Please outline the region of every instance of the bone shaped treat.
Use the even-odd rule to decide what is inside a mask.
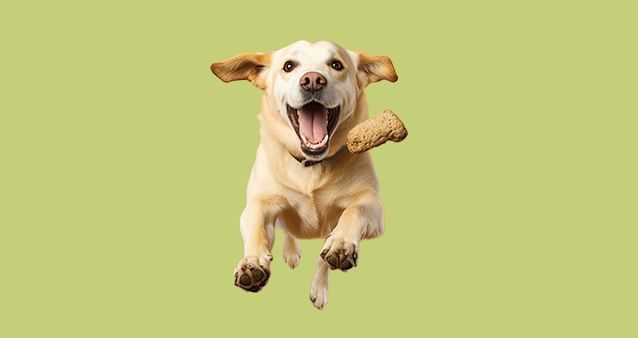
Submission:
[[[355,126],[347,135],[347,146],[349,151],[354,154],[362,153],[373,148],[381,145],[390,140],[394,142],[399,142],[407,137],[407,130],[402,122],[394,112],[386,109],[373,118],[365,121]]]

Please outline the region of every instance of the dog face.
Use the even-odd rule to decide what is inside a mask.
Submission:
[[[359,92],[356,80],[357,69],[355,61],[356,55],[330,42],[323,41],[313,44],[303,41],[280,50],[273,61],[272,84],[272,93],[278,107],[279,112],[285,117],[299,138],[301,150],[307,157],[316,158],[322,158],[327,153],[330,135],[338,126],[343,111],[344,118],[353,113],[357,96]]]
[[[385,56],[368,55],[362,52],[351,51],[328,41],[313,43],[306,41],[299,41],[275,52],[242,54],[228,60],[211,64],[211,69],[219,78],[226,82],[237,80],[249,80],[257,87],[263,89],[277,112],[287,123],[289,128],[296,134],[301,152],[309,159],[320,160],[328,154],[330,146],[330,138],[344,121],[350,119],[355,112],[358,99],[367,84],[385,79],[393,82],[398,79],[390,59]]]

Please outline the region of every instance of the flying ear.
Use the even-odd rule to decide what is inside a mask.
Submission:
[[[369,55],[364,52],[356,51],[356,53],[359,57],[359,63],[358,70],[359,68],[358,80],[364,87],[371,83],[377,82],[382,80],[386,80],[392,82],[396,82],[398,78],[392,63],[389,57],[381,55]]]
[[[257,87],[261,89],[265,88],[264,70],[270,65],[270,53],[244,53],[223,61],[213,63],[210,68],[213,73],[224,82],[229,82],[239,80],[249,80]]]

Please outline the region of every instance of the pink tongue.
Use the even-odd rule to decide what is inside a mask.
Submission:
[[[304,136],[309,141],[314,144],[320,143],[327,134],[327,123],[326,119],[327,111],[323,106],[314,102],[304,106],[300,109],[299,124],[299,128],[300,134]]]

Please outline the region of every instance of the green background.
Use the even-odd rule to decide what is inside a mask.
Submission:
[[[638,337],[637,249],[637,89],[636,2],[603,1],[457,2],[269,2],[35,1],[2,4],[0,26],[2,35],[0,149],[0,337],[72,337],[415,336],[438,337]],[[308,296],[322,240],[301,241],[302,261],[293,272],[281,258],[281,232],[277,232],[271,281],[260,294],[248,294],[233,286],[233,270],[243,253],[238,221],[245,202],[245,189],[259,139],[257,115],[261,92],[246,81],[224,84],[209,71],[210,64],[244,52],[276,50],[298,40],[332,40],[349,49],[388,55],[393,61],[400,81],[371,84],[367,91],[372,116],[386,107],[397,112],[411,132],[406,141],[372,150],[386,213],[386,235],[361,244],[360,265],[348,273],[332,272],[329,302],[322,312],[313,308]]]

